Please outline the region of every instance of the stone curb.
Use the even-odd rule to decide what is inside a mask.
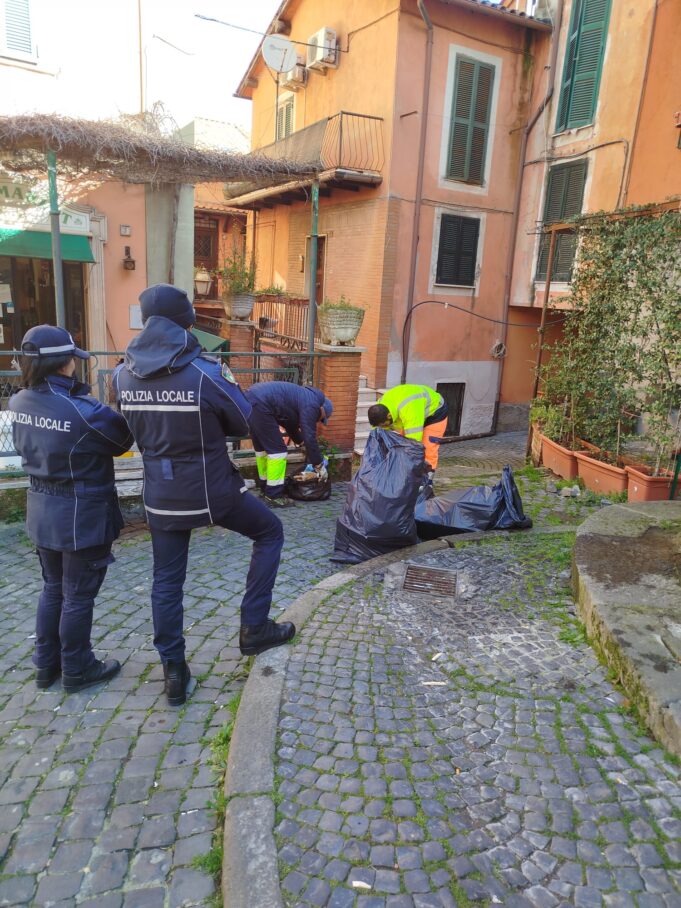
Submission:
[[[613,671],[643,720],[656,738],[670,751],[681,757],[681,667],[669,646],[665,645],[664,620],[666,614],[676,614],[671,598],[675,594],[659,583],[655,604],[650,602],[652,574],[647,574],[647,584],[604,582],[594,550],[594,540],[636,539],[650,527],[658,526],[667,520],[681,518],[681,502],[659,502],[647,504],[617,505],[589,517],[579,528],[573,556],[573,581],[578,612],[586,627],[592,646]]]
[[[222,872],[223,905],[243,908],[283,908],[274,835],[275,806],[273,798],[274,780],[274,753],[280,706],[290,648],[282,647],[267,652],[257,657],[244,687],[231,738],[224,790],[228,802],[224,825],[224,852]],[[463,541],[467,543],[498,536],[508,536],[508,531],[468,533],[425,542],[345,568],[321,581],[294,601],[278,620],[294,622],[299,632],[317,607],[334,591],[382,568],[415,556],[448,549]],[[538,528],[523,533],[549,534],[575,531],[576,527],[567,526]]]

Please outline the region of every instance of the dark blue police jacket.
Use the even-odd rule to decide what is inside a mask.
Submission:
[[[27,528],[29,536],[36,546],[59,551],[71,551],[110,543],[117,537],[123,525],[114,484],[113,456],[122,454],[130,448],[133,440],[125,420],[120,415],[91,396],[89,386],[63,375],[53,375],[35,388],[20,390],[11,397],[9,407],[13,424],[13,439],[31,483],[27,498]]]
[[[243,481],[227,455],[225,436],[246,436],[251,408],[228,369],[204,354],[196,337],[170,320],[160,316],[151,316],[141,332],[128,346],[125,361],[113,374],[117,400],[143,456],[144,468],[144,502],[150,527],[168,530],[186,529],[210,524],[229,512],[245,489]]]
[[[324,404],[325,394],[317,388],[300,386],[289,382],[273,381],[254,385],[245,392],[247,398],[251,405],[273,416],[295,443],[305,443],[308,462],[316,465],[322,463],[323,458],[317,440],[317,425],[320,415],[320,408]]]

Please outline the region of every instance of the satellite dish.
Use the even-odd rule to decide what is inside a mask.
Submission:
[[[269,35],[263,40],[262,49],[262,54],[265,62],[268,67],[278,73],[284,73],[289,71],[295,67],[297,63],[297,53],[293,43],[284,36],[276,35]]]

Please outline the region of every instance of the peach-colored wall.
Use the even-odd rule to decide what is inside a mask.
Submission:
[[[107,336],[110,350],[122,351],[137,332],[129,328],[129,305],[138,303],[138,297],[147,284],[145,215],[145,186],[106,182],[80,200],[106,215],[107,221],[107,241],[104,247],[104,269]],[[130,246],[132,256],[136,262],[135,271],[129,271],[123,268],[124,246]],[[120,228],[122,224],[131,226],[131,236],[120,236]]]
[[[681,38],[681,4],[672,0],[660,0],[651,44],[649,69],[637,135],[632,154],[632,165],[626,202],[633,205],[660,201],[681,196],[681,150],[678,146],[681,130],[674,125],[674,112],[681,110],[681,56],[678,51]]]
[[[509,319],[513,323],[508,327],[506,360],[500,394],[500,404],[526,404],[530,399],[532,392],[539,336],[538,331],[542,314],[538,309],[519,308],[511,308]],[[549,309],[547,313],[547,322],[548,328],[545,334],[545,344],[552,345],[559,341],[563,334],[560,310]],[[544,349],[543,362],[547,363],[550,359],[550,349]]]
[[[536,289],[533,282],[539,240],[537,227],[542,218],[547,170],[546,151],[551,165],[585,156],[589,163],[582,211],[612,210],[625,203],[624,189],[628,160],[633,140],[655,0],[612,0],[609,25],[596,110],[593,124],[555,134],[556,115],[564,62],[566,41],[574,0],[565,1],[559,43],[557,72],[553,99],[533,130],[528,142],[511,300],[514,305],[541,305],[541,285]],[[660,57],[657,79],[669,79],[670,89],[674,81],[668,71],[669,61],[673,56],[673,39],[670,34],[664,49],[669,53]],[[651,128],[648,143],[659,143],[659,132]],[[655,106],[659,93],[651,86],[651,107]],[[645,189],[638,190],[641,201],[652,201]],[[661,0],[660,9],[677,5],[667,0]],[[648,153],[643,159],[649,167],[655,168]],[[533,98],[532,109],[536,106],[538,98]],[[674,110],[670,107],[670,122]]]

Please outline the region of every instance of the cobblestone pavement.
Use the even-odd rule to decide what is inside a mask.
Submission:
[[[33,682],[32,653],[35,607],[40,585],[38,560],[19,526],[3,526],[0,530],[0,797],[0,905],[85,905],[101,908],[210,905],[215,890],[212,876],[191,866],[195,857],[209,852],[217,814],[208,808],[221,782],[211,768],[208,742],[231,717],[226,705],[243,684],[244,663],[237,647],[238,613],[250,549],[248,541],[218,528],[193,533],[185,601],[185,618],[189,661],[199,684],[184,709],[170,710],[162,693],[162,671],[152,644],[149,596],[151,577],[150,541],[146,533],[125,537],[115,546],[116,563],[110,568],[96,607],[92,645],[124,663],[121,675],[108,684],[66,698],[58,683],[48,692],[38,692]],[[344,490],[340,485],[330,502],[302,505],[282,513],[287,540],[275,593],[276,612],[309,587],[336,569],[327,559]]]
[[[184,709],[170,710],[162,694],[162,675],[151,639],[149,596],[151,573],[150,543],[145,533],[122,538],[97,604],[93,636],[95,648],[124,662],[121,675],[105,686],[65,698],[58,684],[48,692],[36,691],[30,659],[36,600],[40,585],[38,562],[22,530],[17,525],[0,527],[0,841],[0,905],[88,905],[102,908],[210,905],[215,895],[213,876],[193,866],[194,857],[208,854],[216,825],[216,813],[206,805],[214,801],[221,780],[212,769],[210,742],[230,719],[228,705],[243,684],[245,665],[237,648],[238,606],[245,578],[249,544],[219,528],[194,533],[185,603],[189,660],[200,683]],[[281,514],[287,531],[284,556],[275,594],[277,610],[337,568],[327,560],[344,491],[340,486],[329,503],[302,505]],[[495,478],[504,461],[521,466],[524,437],[511,435],[450,446],[443,459],[438,481],[441,488]],[[374,625],[374,610],[357,590],[344,606],[348,621],[358,608],[359,623],[341,644],[354,666],[384,650],[393,659],[391,617],[388,625]],[[541,473],[530,470],[517,478],[528,509],[540,522],[573,522],[595,504],[587,499],[560,499],[547,492]],[[305,635],[302,647],[315,646],[307,669],[314,670],[321,645]],[[366,696],[370,680],[358,674],[354,697]],[[356,642],[380,630],[382,638],[368,650]],[[349,706],[347,674],[339,678],[338,692]],[[301,647],[293,664],[302,673]],[[396,690],[385,690],[385,698],[403,696]],[[323,646],[337,646],[329,635]]]
[[[573,534],[560,525],[601,504],[592,496],[564,500],[547,491],[543,474],[529,469],[518,479],[528,508],[547,532],[495,536],[478,543],[461,539],[453,549],[409,559],[418,566],[456,573],[455,598],[404,592],[404,563],[337,591],[321,605],[296,642],[288,664],[276,753],[276,840],[285,905],[341,908],[431,908],[476,905],[598,908],[679,908],[681,904],[681,791],[678,765],[641,730],[583,638],[570,595],[570,563]],[[464,456],[443,469],[454,484],[461,483]]]

